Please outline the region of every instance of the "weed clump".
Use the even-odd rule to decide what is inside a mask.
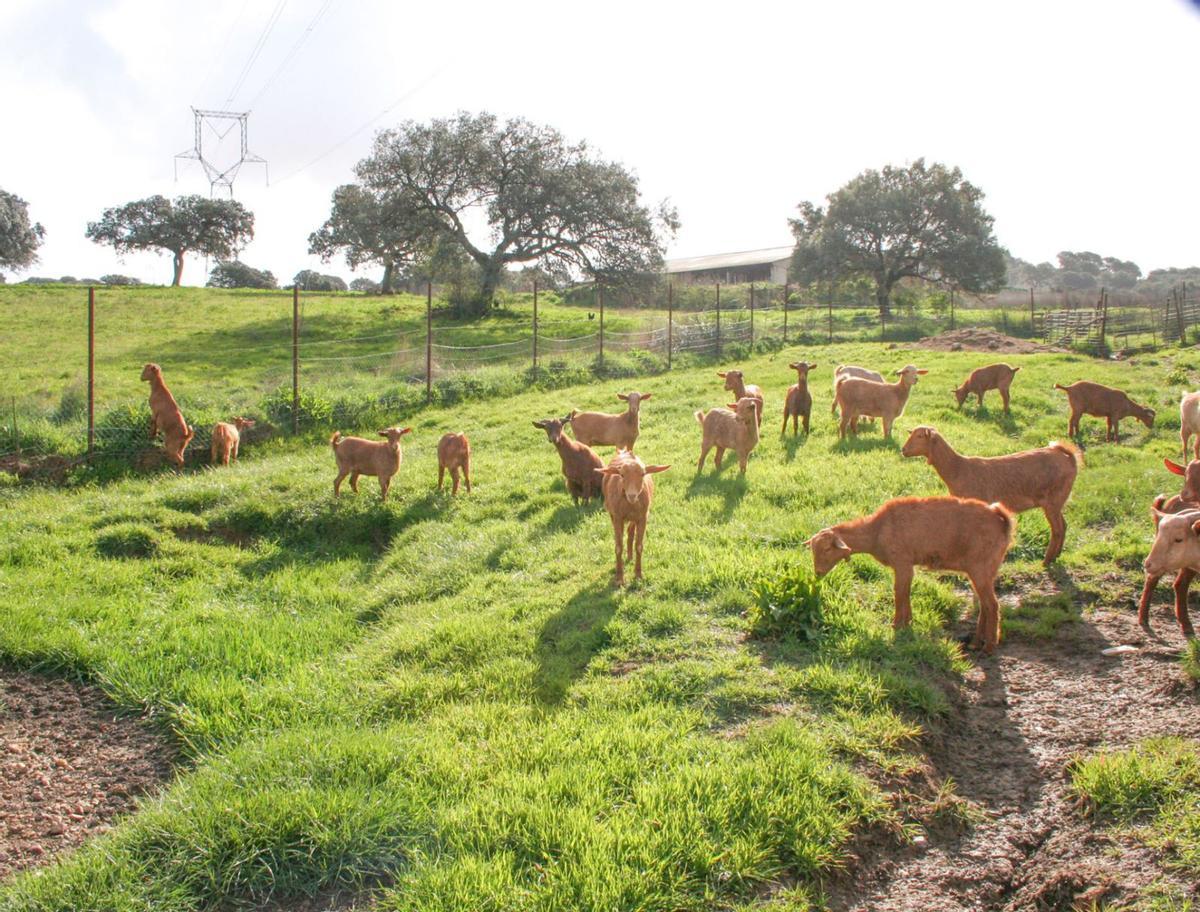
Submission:
[[[767,638],[790,637],[806,642],[816,641],[820,637],[824,624],[820,583],[810,571],[796,565],[776,575],[764,576],[753,588],[754,602],[746,614],[754,635]]]

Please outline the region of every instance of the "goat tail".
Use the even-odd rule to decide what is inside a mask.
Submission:
[[[190,426],[185,424],[185,428],[187,429],[187,433],[185,437],[185,444],[193,439],[195,435],[195,426]]]
[[[1069,392],[1069,388],[1060,384],[1054,384],[1054,388],[1065,392]]]
[[[1081,467],[1084,463],[1084,457],[1082,451],[1076,446],[1070,442],[1050,441],[1049,448],[1056,449],[1074,461],[1077,467]]]
[[[989,509],[999,518],[1007,540],[1011,543],[1016,527],[1013,513],[1000,502],[989,503]]]
[[[340,431],[335,431],[331,436],[329,441],[332,448],[336,451],[342,438],[342,435]]]
[[[694,416],[700,425],[703,427],[704,422],[705,414],[703,410],[697,410],[694,414]]]

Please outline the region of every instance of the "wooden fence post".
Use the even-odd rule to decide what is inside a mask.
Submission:
[[[94,412],[95,398],[95,349],[94,332],[95,326],[94,287],[89,287],[88,292],[88,414],[87,455],[90,463],[94,455],[95,418]],[[15,429],[15,405],[14,407],[14,433]]]
[[[749,341],[751,352],[753,354],[754,336],[755,300],[754,289],[754,284],[751,282],[749,293],[750,315],[750,337]]]
[[[827,299],[828,311],[828,341],[831,345],[833,341],[833,320],[832,316],[833,302],[833,283],[830,283]]]
[[[952,331],[956,328],[955,307],[955,292],[952,287],[950,290],[950,328]]]
[[[720,305],[720,283],[716,283],[716,352],[718,360],[721,358],[721,344]]]
[[[11,398],[13,443],[15,452],[19,463],[22,452],[21,442],[19,434],[16,398],[14,394]],[[91,446],[89,442],[89,460],[91,455]]]
[[[533,280],[533,301],[532,340],[532,367],[536,370],[538,363],[538,288],[537,279]]]
[[[673,332],[673,283],[668,283],[668,330],[667,351],[668,371],[672,366]]]
[[[1035,306],[1034,287],[1029,288],[1030,294],[1030,337],[1036,336]]]
[[[294,282],[293,289],[292,353],[292,369],[293,391],[292,414],[292,433],[297,435],[299,427],[299,295],[299,284]]]
[[[599,283],[596,283],[596,296],[598,300],[599,314],[599,366],[603,371],[604,363],[604,304],[602,288]]]
[[[432,381],[432,292],[431,281],[427,281],[426,343],[426,361],[425,370],[426,392],[426,404],[431,403],[432,397],[431,385]]]

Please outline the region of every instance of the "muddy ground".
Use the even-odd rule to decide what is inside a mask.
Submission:
[[[1044,352],[1061,352],[1065,349],[1052,347],[1025,339],[1020,339],[989,329],[978,327],[969,327],[961,329],[947,331],[934,336],[923,338],[915,343],[914,347],[943,351],[986,351],[998,353],[1017,354]]]
[[[154,791],[170,776],[175,753],[145,721],[119,713],[97,688],[51,677],[0,667],[0,803],[3,825],[0,829],[0,879],[26,867],[42,864],[109,828],[116,817],[133,809],[138,796]]]
[[[927,824],[924,842],[905,844],[887,834],[868,834],[857,842],[847,874],[828,886],[831,909],[882,912],[948,912],[960,910],[1062,910],[1122,907],[1161,879],[1187,894],[1198,889],[1167,873],[1159,856],[1136,841],[1092,824],[1069,791],[1068,763],[1076,755],[1089,754],[1104,746],[1123,747],[1155,734],[1200,738],[1200,696],[1183,678],[1178,659],[1183,641],[1167,603],[1170,594],[1165,585],[1155,604],[1151,635],[1138,626],[1132,606],[1099,609],[1061,627],[1051,639],[1011,636],[993,657],[979,659],[960,686],[951,688],[952,712],[923,738],[929,763],[912,781],[888,784],[899,799]],[[938,804],[937,788],[949,778],[964,801]],[[1138,652],[1108,657],[1100,650],[1119,644],[1137,645]]]

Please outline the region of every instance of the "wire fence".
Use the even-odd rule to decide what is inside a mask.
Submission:
[[[644,375],[704,361],[736,359],[793,344],[811,346],[846,341],[911,341],[948,331],[982,328],[1096,353],[1190,341],[1200,326],[1200,298],[1185,284],[1156,297],[1126,293],[1013,290],[984,298],[949,294],[919,308],[899,304],[884,314],[870,297],[836,288],[792,289],[789,285],[666,286],[661,300],[630,302],[597,286],[571,311],[559,304],[550,317],[540,315],[536,285],[530,310],[486,329],[434,319],[432,287],[426,289],[423,320],[408,319],[391,332],[344,332],[333,315],[308,309],[299,288],[269,299],[272,308],[282,312],[290,299],[290,320],[280,314],[261,325],[206,328],[202,346],[186,344],[204,315],[178,316],[177,335],[168,343],[108,320],[97,337],[97,307],[103,312],[105,291],[88,290],[86,344],[62,354],[75,378],[56,402],[34,403],[0,390],[0,468],[24,476],[60,476],[76,464],[115,460],[136,468],[153,468],[163,462],[163,450],[151,441],[145,387],[133,379],[144,363],[159,360],[195,435],[188,448],[188,462],[206,463],[214,424],[239,414],[258,419],[260,425],[243,436],[248,445],[274,434],[294,434],[317,427],[358,430],[376,422],[388,425],[421,408],[608,378]],[[97,378],[97,354],[115,353]]]

